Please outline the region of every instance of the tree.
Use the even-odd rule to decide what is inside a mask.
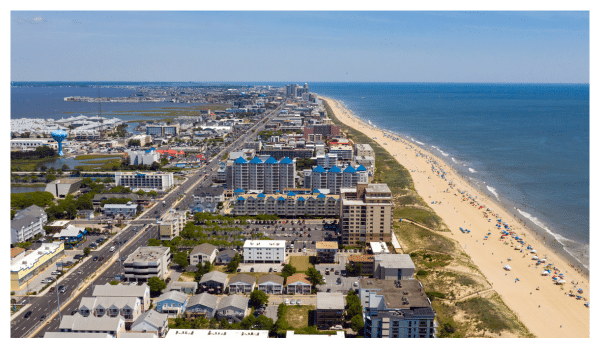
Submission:
[[[282,268],[281,274],[284,278],[287,277],[288,277],[296,273],[296,268],[290,264],[286,264],[283,269]]]
[[[195,273],[195,281],[200,281],[203,275],[211,271],[212,267],[210,263],[207,260],[203,266],[201,262],[196,265],[196,266],[198,269]]]
[[[148,241],[148,246],[159,246],[161,245],[161,241],[158,239],[154,238],[150,238]]]
[[[114,179],[110,177],[108,177],[104,179],[103,182],[104,183],[110,183],[114,182]]]
[[[269,330],[273,327],[274,323],[272,319],[267,317],[264,315],[259,315],[256,319],[255,321],[256,329],[261,330]]]
[[[312,283],[313,288],[317,286],[316,285],[320,284],[324,284],[323,279],[323,277],[320,272],[313,267],[310,267],[307,272],[307,276],[308,280]]]
[[[159,194],[155,191],[150,191],[146,193],[146,195],[151,197],[155,197]]]
[[[62,164],[64,165],[60,168],[64,171],[69,171],[70,169],[70,167],[66,164]]]
[[[242,258],[237,252],[232,259],[230,263],[228,263],[227,267],[227,271],[231,273],[232,273],[236,272],[240,262],[241,262]]]
[[[246,317],[242,319],[242,320],[240,323],[241,328],[245,330],[248,330],[252,328],[255,324],[256,318],[255,318],[251,315],[250,315]]]
[[[249,305],[256,308],[268,303],[269,296],[262,291],[263,290],[255,290],[251,292]]]
[[[137,146],[141,146],[141,141],[139,140],[130,139],[127,144],[129,146],[127,147]]]
[[[190,265],[189,264],[187,256],[187,253],[184,251],[176,253],[173,257],[173,262],[177,264],[183,269]]]
[[[111,285],[117,285],[120,283],[118,282],[119,281],[113,280],[108,283]]]
[[[46,177],[46,181],[49,182],[56,180],[56,176],[53,174],[47,174]]]
[[[91,252],[91,249],[89,247],[85,247],[83,251],[84,255],[84,256],[88,256]]]
[[[353,304],[348,304],[347,317],[348,318],[352,318],[357,315],[360,314],[362,314],[362,307],[360,303],[351,303]]]
[[[150,170],[156,171],[160,169],[161,167],[159,163],[155,161],[150,165]]]
[[[152,293],[159,293],[167,287],[166,283],[164,281],[157,277],[152,277],[148,279],[148,283],[147,283]]]
[[[362,332],[360,331],[364,329],[364,323],[362,318],[362,314],[358,314],[351,318],[350,328],[351,327],[353,331],[358,332]]]
[[[163,166],[168,164],[169,162],[170,161],[166,158],[162,158],[160,164],[163,165]]]
[[[146,192],[145,194],[144,190],[140,190],[136,191],[136,194],[140,196],[145,196]]]

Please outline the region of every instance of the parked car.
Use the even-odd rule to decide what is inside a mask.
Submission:
[[[62,272],[57,270],[50,273],[53,275],[60,275],[61,273]]]

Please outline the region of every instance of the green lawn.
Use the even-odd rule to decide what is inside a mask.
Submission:
[[[308,271],[309,267],[310,268],[315,266],[309,262],[309,256],[290,256],[290,264],[296,268],[297,272],[304,272]]]
[[[286,322],[292,327],[298,329],[306,327],[309,325],[309,311],[315,308],[312,304],[308,306],[288,306],[287,311],[285,317]]]
[[[87,160],[91,159],[108,158],[117,158],[121,156],[123,154],[108,154],[104,155],[100,154],[87,154],[85,155],[79,155],[75,157],[75,160]]]

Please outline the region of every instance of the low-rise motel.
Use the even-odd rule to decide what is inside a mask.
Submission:
[[[11,264],[11,291],[19,290],[23,288],[31,278],[35,277],[40,272],[64,255],[64,242],[58,243],[45,243],[39,248],[25,255]]]

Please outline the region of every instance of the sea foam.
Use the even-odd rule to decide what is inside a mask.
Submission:
[[[499,196],[497,192],[496,193],[496,189],[490,186],[487,186],[486,184],[487,189],[494,194],[497,199],[499,200]]]
[[[476,173],[476,171],[472,168],[468,168],[468,170],[472,173]]]
[[[566,251],[587,268],[590,268],[587,264],[578,257],[583,256],[583,252],[585,247],[580,243],[573,240],[567,238],[559,234],[552,231],[540,220],[536,217],[520,209],[516,208],[519,213],[531,221],[539,227],[543,229],[549,234],[553,236],[562,246]]]

